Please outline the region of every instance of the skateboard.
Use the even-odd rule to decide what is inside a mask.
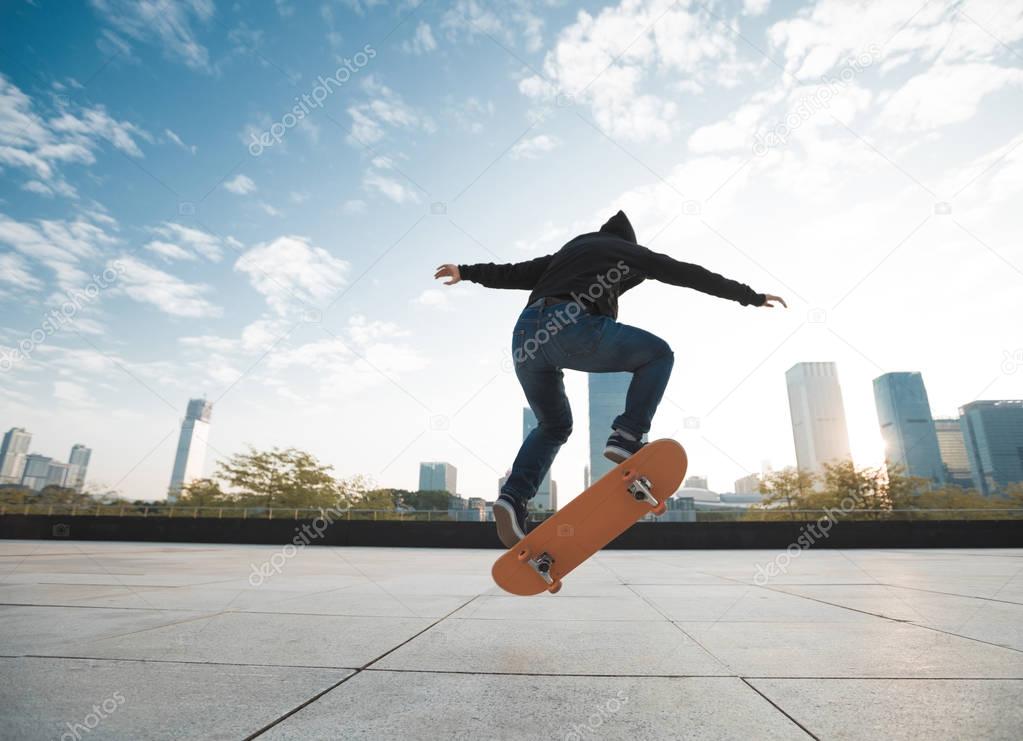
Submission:
[[[547,591],[554,593],[559,591],[565,576],[648,513],[660,515],[666,510],[665,501],[679,488],[687,467],[687,456],[681,445],[672,439],[662,439],[647,444],[638,452],[618,465],[551,517],[543,522],[497,560],[492,569],[493,580],[503,589],[512,594],[527,596]]]

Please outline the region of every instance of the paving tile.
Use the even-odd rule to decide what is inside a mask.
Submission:
[[[573,587],[566,582],[558,594],[543,593],[528,597],[514,596],[503,593],[478,596],[452,616],[456,618],[469,618],[514,621],[539,621],[544,622],[574,620],[587,621],[596,618],[602,620],[665,620],[664,616],[633,591],[615,592],[605,596],[575,595]]]
[[[0,655],[15,656],[26,654],[62,655],[66,652],[89,641],[108,638],[115,641],[120,637],[163,626],[169,626],[201,617],[207,613],[192,611],[167,611],[88,608],[67,608],[47,606],[0,606]]]
[[[678,623],[687,633],[740,676],[805,677],[898,677],[1023,678],[1023,653],[904,623],[877,618],[869,622],[825,624],[813,623]]]
[[[268,731],[264,738],[271,740],[345,737],[350,739],[408,738],[438,738],[474,741],[478,739],[641,739],[664,738],[710,739],[736,738],[777,739],[806,739],[807,735],[743,682],[733,678],[644,678],[499,676],[472,674],[441,674],[364,671]]]
[[[350,675],[349,671],[336,670],[238,666],[32,658],[0,659],[0,706],[3,716],[2,737],[24,741],[61,738],[144,739],[239,739],[251,734]]]
[[[72,653],[66,648],[63,655],[115,659],[149,659],[206,662],[245,663],[268,665],[331,667],[359,667],[402,643],[433,622],[431,618],[359,617],[255,613],[224,613],[219,615],[140,632],[117,638],[78,643]]]
[[[716,586],[658,585],[640,585],[633,588],[670,619],[678,621],[773,622],[809,621],[842,623],[871,620],[870,616],[848,609],[824,604],[792,594],[783,594],[751,585],[745,586],[731,584]]]
[[[505,620],[447,619],[382,659],[373,667],[438,671],[466,671],[522,673],[637,675],[726,675],[732,673],[668,621],[591,621],[584,623],[554,620],[544,623]]]
[[[873,741],[880,738],[898,740],[969,738],[991,741],[1017,741],[1023,734],[1023,680],[949,680],[751,679],[750,683],[818,738]]]

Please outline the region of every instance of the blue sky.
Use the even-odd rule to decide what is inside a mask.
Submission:
[[[676,349],[676,370],[652,435],[677,437],[690,451],[691,470],[722,491],[767,460],[777,467],[794,461],[783,371],[802,359],[838,362],[855,458],[866,465],[882,458],[869,380],[888,370],[922,370],[936,415],[978,398],[1019,398],[1023,376],[1023,338],[1018,334],[1023,268],[1018,202],[1023,183],[1023,3],[816,3],[627,1],[619,3],[129,2],[5,3],[0,24],[0,346],[0,427],[24,426],[34,434],[33,449],[62,459],[75,441],[94,447],[90,483],[148,499],[166,492],[180,417],[189,396],[214,399],[210,462],[248,446],[301,446],[348,475],[366,474],[382,485],[414,487],[419,460],[447,460],[457,465],[462,493],[492,497],[517,448],[523,398],[508,365],[508,333],[525,294],[431,285],[432,269],[441,262],[516,261],[547,253],[624,207],[644,244],[790,299],[789,311],[754,310],[668,286],[646,284],[623,300],[620,319],[662,334]],[[565,500],[581,488],[585,449],[585,378],[573,373],[568,381],[578,429],[553,468]],[[297,121],[285,117],[304,97],[323,101]],[[281,135],[261,151],[251,143],[266,131]],[[320,79],[338,75],[327,93]]]

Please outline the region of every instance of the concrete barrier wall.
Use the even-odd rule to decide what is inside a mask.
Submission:
[[[500,548],[494,523],[363,521],[339,521],[328,524],[314,520],[280,520],[94,516],[78,517],[10,514],[0,517],[0,539],[31,539],[258,544],[281,545],[292,543],[345,546]],[[812,548],[1023,548],[1023,520],[931,521],[922,520],[885,522],[857,521],[835,522],[825,537],[812,537]],[[784,549],[806,537],[807,523],[776,522],[643,523],[634,525],[611,544],[609,548],[644,549]]]

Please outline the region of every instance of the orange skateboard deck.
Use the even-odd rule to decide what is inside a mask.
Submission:
[[[681,445],[672,439],[661,439],[648,444],[633,456],[618,465],[554,515],[543,522],[497,560],[492,569],[493,580],[504,590],[513,594],[527,596],[547,591],[554,593],[560,590],[562,578],[613,540],[647,513],[662,514],[666,508],[665,501],[679,488],[687,467],[687,456]]]

